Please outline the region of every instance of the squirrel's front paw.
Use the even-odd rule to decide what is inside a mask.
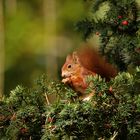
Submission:
[[[65,84],[70,82],[70,78],[64,78],[66,79],[62,79],[62,83],[64,83]]]

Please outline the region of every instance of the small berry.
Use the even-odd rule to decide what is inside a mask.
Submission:
[[[122,25],[128,25],[128,21],[127,20],[123,20],[125,21],[122,21]]]
[[[21,128],[20,131],[22,134],[27,133],[29,131],[25,128]]]
[[[53,123],[53,118],[49,117],[47,121],[51,123],[52,121]]]
[[[110,86],[109,90],[112,94],[113,89],[112,86]]]
[[[123,17],[120,15],[117,17],[120,19]]]

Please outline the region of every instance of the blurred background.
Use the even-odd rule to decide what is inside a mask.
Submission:
[[[39,76],[45,73],[50,77],[54,79],[60,78],[61,67],[65,60],[66,55],[76,47],[81,41],[81,36],[76,32],[75,27],[75,23],[86,16],[89,5],[82,0],[19,0],[0,0],[0,97],[3,94],[8,95],[12,89],[14,89],[18,84],[30,87]]]

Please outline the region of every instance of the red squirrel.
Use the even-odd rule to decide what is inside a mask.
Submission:
[[[71,87],[78,93],[79,93],[79,97],[84,100],[89,100],[90,97],[94,95],[93,94],[92,92],[90,95],[85,94],[85,91],[88,86],[88,83],[86,82],[87,76],[91,76],[90,75],[94,76],[97,74],[106,79],[106,81],[107,81],[111,80],[109,79],[116,76],[117,74],[117,70],[102,57],[96,50],[92,48],[87,44],[84,45],[84,46],[66,57],[66,60],[62,68],[62,77],[63,77],[62,81],[64,84],[68,84]]]

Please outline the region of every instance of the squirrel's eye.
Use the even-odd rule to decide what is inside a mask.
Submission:
[[[71,68],[71,65],[66,66],[69,68]]]

